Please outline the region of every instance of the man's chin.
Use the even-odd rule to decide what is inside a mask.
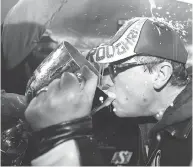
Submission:
[[[113,101],[112,106],[113,104],[114,109],[113,107],[113,111],[115,114],[116,115],[119,117],[125,117],[124,111],[119,107],[116,101]]]
[[[139,117],[134,113],[127,112],[127,113],[121,109],[114,108],[113,111],[115,114],[117,116],[121,118],[130,117]]]
[[[121,118],[124,118],[127,117],[119,113],[114,112],[116,116],[117,116]]]
[[[121,109],[113,108],[113,112],[114,112],[116,116],[121,117],[127,117],[124,112],[123,113]]]

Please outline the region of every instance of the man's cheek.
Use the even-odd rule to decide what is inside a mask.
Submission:
[[[135,81],[126,77],[128,76],[120,76],[117,80],[117,81],[115,85],[117,100],[118,101],[123,104],[127,103],[132,100],[135,96],[139,96],[139,93],[137,83],[133,82]]]
[[[128,103],[128,98],[127,91],[124,89],[118,88],[116,91],[116,99],[119,103],[123,105],[127,103]]]

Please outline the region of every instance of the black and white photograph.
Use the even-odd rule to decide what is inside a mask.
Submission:
[[[193,62],[192,27],[192,16],[193,0],[1,0],[1,100],[1,166],[192,166],[192,66]]]

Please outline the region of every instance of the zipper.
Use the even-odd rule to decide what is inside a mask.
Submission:
[[[192,120],[190,121],[189,122],[186,129],[185,128],[186,133],[182,136],[185,138],[187,138],[189,135],[192,129]]]
[[[158,149],[159,145],[161,141],[160,139],[159,142],[156,138],[156,141],[158,141],[155,148],[150,157],[149,159],[148,157],[148,163],[147,161],[146,166],[149,166],[149,164],[155,154],[155,153]],[[159,133],[155,136],[157,137],[157,135],[161,135],[160,136],[162,135]]]
[[[141,146],[141,136],[140,127],[139,129],[139,134],[140,132],[139,137],[139,142],[138,140],[139,144],[138,153],[138,157],[137,166],[140,166],[140,152],[141,150],[139,149],[143,148]]]
[[[139,133],[140,131],[139,140],[139,147],[138,151],[139,151],[138,157],[138,161],[137,165],[140,165],[141,153],[142,151],[142,154],[143,158],[142,156],[144,163],[145,165],[147,161],[147,158],[146,151],[144,151],[145,149],[143,140],[142,135],[142,131],[141,133],[142,130],[140,126],[139,127]]]

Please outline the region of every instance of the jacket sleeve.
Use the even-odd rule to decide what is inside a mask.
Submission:
[[[3,90],[1,90],[1,115],[2,121],[1,119],[2,128],[1,130],[3,131],[8,129],[15,125],[19,119],[25,120],[24,117],[24,113],[27,106],[27,102],[25,98],[25,96],[13,93],[7,93]]]
[[[81,166],[95,166],[104,165],[103,162],[100,152],[97,147],[97,144],[95,139],[91,138],[83,137],[85,138],[81,138],[74,140],[70,140],[63,143],[57,146],[46,153],[36,158],[31,161],[32,166]]]

